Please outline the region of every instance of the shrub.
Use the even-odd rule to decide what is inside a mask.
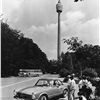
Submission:
[[[100,80],[98,81],[96,81],[95,84],[96,90],[95,95],[100,97]]]
[[[83,75],[91,77],[91,78],[96,77],[98,76],[97,72],[93,69],[89,68],[87,68],[83,71]]]
[[[65,77],[69,74],[71,73],[66,69],[64,68],[60,70],[59,75],[61,77]]]

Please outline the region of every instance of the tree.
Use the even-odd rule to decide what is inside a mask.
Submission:
[[[68,52],[73,52],[74,53],[76,57],[74,57],[74,58],[71,59],[73,60],[76,58],[76,62],[76,63],[73,64],[73,66],[77,68],[75,68],[74,69],[78,68],[76,67],[79,66],[80,63],[81,71],[85,69],[85,68],[89,68],[96,69],[96,70],[99,74],[100,70],[100,46],[96,45],[92,46],[94,45],[88,44],[83,44],[85,45],[81,44],[84,43],[82,41],[77,38],[79,37],[73,37],[69,39],[63,39],[66,44],[70,46],[66,49],[70,51]],[[74,62],[75,62],[75,61],[72,61]]]
[[[59,73],[60,78],[61,77],[65,77],[71,73],[67,70],[68,69],[62,68]]]
[[[79,37],[73,37],[69,39],[63,39],[64,43],[66,43],[66,44],[70,46],[66,49],[70,52],[74,51],[75,52],[81,47],[83,42],[82,41],[77,38]],[[73,65],[74,67],[73,63],[73,60],[72,55],[70,55],[71,54],[73,53],[69,53],[69,58],[70,60],[70,61],[65,60],[65,58],[63,59],[63,63],[65,63],[69,66],[70,66],[70,71],[73,72],[74,71],[75,72]],[[70,63],[69,65],[68,65],[69,61]],[[75,55],[74,58],[76,59]],[[65,55],[65,57],[66,57],[66,56]],[[75,61],[74,60],[74,62],[75,62]]]
[[[83,71],[83,75],[88,76],[92,78],[97,77],[98,76],[97,72],[93,69],[89,68],[87,68]]]
[[[19,34],[18,35],[19,31],[11,29],[8,24],[1,22],[1,67],[2,73],[1,71],[1,76],[9,75],[13,74],[12,75],[18,70],[15,71],[14,69],[16,69],[16,64],[14,55],[16,50],[15,47],[17,47]]]
[[[69,52],[66,52],[62,60],[62,67],[67,69],[68,71],[69,69],[70,75],[73,71],[73,67],[74,69],[73,65],[72,56]]]
[[[29,38],[25,38],[23,33],[20,32],[22,31],[15,30],[10,27],[9,26],[9,25],[3,22],[1,22],[1,53],[2,51],[1,56],[1,75],[2,77],[5,76],[17,75],[20,68],[21,69],[35,69],[33,68],[40,69],[46,69],[44,70],[48,71],[48,68],[49,62],[45,53],[39,48],[37,44],[33,42],[33,40]]]
[[[79,59],[83,59],[85,61],[85,65],[84,66],[98,69],[99,67],[100,69],[99,65],[100,67],[100,46],[95,45],[95,46],[87,44],[85,44],[79,48],[75,53],[77,57],[78,61]]]
[[[66,49],[71,51],[75,51],[79,50],[77,49],[81,47],[83,42],[82,41],[77,38],[79,37],[73,37],[69,39],[63,39],[64,43],[68,43],[66,44],[70,46]]]
[[[59,73],[59,72],[61,68],[61,63],[59,61],[55,60],[50,60],[50,73]]]

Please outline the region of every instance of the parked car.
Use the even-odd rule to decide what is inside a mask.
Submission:
[[[65,96],[63,97],[67,96],[68,91],[67,88],[67,84],[62,82],[61,80],[57,79],[53,79],[47,78],[49,79],[39,79],[34,86],[27,87],[23,89],[18,90],[14,90],[14,98],[18,100],[21,100],[19,99],[24,100],[48,100],[55,97],[60,96]]]

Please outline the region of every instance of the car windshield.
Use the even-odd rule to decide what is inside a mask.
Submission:
[[[36,86],[49,86],[50,84],[49,85],[49,80],[45,80],[41,79],[40,80],[39,79],[35,85]]]

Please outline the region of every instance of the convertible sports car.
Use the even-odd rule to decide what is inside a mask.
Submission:
[[[18,100],[49,100],[50,99],[61,95],[65,97],[66,95],[67,97],[67,91],[68,93],[67,88],[67,84],[62,82],[61,80],[57,79],[51,79],[47,78],[49,79],[39,79],[34,86],[32,86],[19,90],[20,91],[14,90],[14,98]]]

